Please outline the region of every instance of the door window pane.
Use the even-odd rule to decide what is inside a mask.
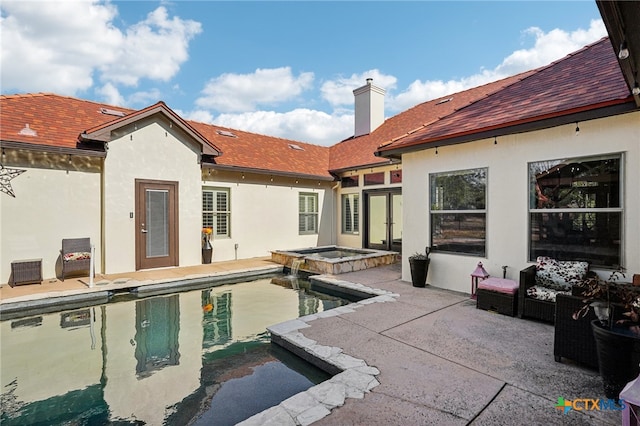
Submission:
[[[168,191],[164,190],[147,190],[146,193],[146,231],[146,251],[147,257],[155,257],[168,256],[169,252],[169,248],[168,197]]]

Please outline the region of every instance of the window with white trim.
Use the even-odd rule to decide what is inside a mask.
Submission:
[[[318,193],[299,193],[299,234],[318,234]]]
[[[578,260],[590,262],[591,267],[602,267],[615,268],[621,265],[622,253],[621,239],[623,222],[622,187],[622,154],[600,156],[569,158],[529,163],[529,260],[533,261],[539,256],[547,256],[562,260]]]
[[[359,234],[359,194],[343,194],[342,197],[342,234]]]
[[[202,190],[202,204],[203,228],[212,228],[214,238],[219,237],[230,237],[230,190],[227,188],[207,188]]]
[[[430,174],[430,200],[431,248],[436,251],[466,254],[484,257],[486,252],[486,203],[487,169],[483,168]]]

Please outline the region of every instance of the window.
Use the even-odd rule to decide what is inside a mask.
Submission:
[[[374,173],[364,174],[364,184],[365,186],[372,185],[377,185],[384,184],[384,172],[378,172]]]
[[[359,234],[359,194],[342,194],[342,234]]]
[[[534,261],[538,256],[547,256],[562,260],[577,260],[588,261],[592,266],[609,267],[614,268],[621,264],[621,242],[623,209],[621,203],[621,155],[612,155],[599,157],[575,158],[529,163],[529,233],[530,237],[529,258]]]
[[[481,256],[485,256],[486,250],[486,194],[487,168],[440,173],[430,175],[431,233],[431,245],[434,250],[445,252],[460,253]]]
[[[299,193],[299,234],[318,234],[318,195],[314,193]]]
[[[341,180],[341,184],[343,188],[350,187],[357,187],[359,184],[359,176],[355,175],[357,176],[352,176],[342,177]]]
[[[211,227],[213,230],[213,237],[230,237],[230,214],[229,189],[225,188],[214,188],[210,189],[204,189],[202,194],[203,206],[203,227]]]

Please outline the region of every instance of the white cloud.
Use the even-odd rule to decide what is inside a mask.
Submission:
[[[201,117],[203,121],[241,130],[324,145],[333,145],[353,134],[353,90],[365,84],[367,78],[373,78],[373,84],[386,89],[385,110],[388,117],[425,101],[458,92],[548,64],[606,36],[606,30],[601,20],[593,20],[588,30],[579,29],[571,32],[555,29],[546,33],[537,28],[524,30],[523,35],[535,39],[532,47],[515,51],[492,69],[484,69],[470,76],[454,80],[415,80],[403,91],[394,96],[394,91],[397,87],[397,78],[374,69],[324,82],[320,89],[321,97],[333,107],[333,114],[307,109],[298,109],[284,113],[252,110],[259,104],[275,103],[295,97],[307,86],[294,78],[289,67],[272,70],[258,70],[254,73],[246,75],[226,74],[211,80],[205,91],[208,96],[198,99],[197,105],[204,109],[189,113],[190,118]],[[214,118],[207,109],[240,113],[227,113]]]
[[[252,111],[259,105],[273,105],[296,98],[304,91],[312,87],[314,73],[304,72],[297,77],[293,75],[290,66],[271,69],[258,69],[252,74],[239,74],[227,73],[212,79],[208,82],[202,92],[204,96],[200,97],[196,101],[197,106],[222,112],[235,112]]]
[[[457,80],[442,81],[440,80],[424,82],[417,80],[410,84],[406,90],[394,97],[387,97],[385,103],[388,111],[399,112],[426,101],[478,86],[526,71],[547,65],[573,52],[606,36],[607,32],[602,20],[592,20],[587,30],[579,29],[572,32],[568,32],[558,29],[545,33],[538,28],[533,27],[522,32],[527,36],[533,36],[535,40],[533,47],[526,49],[517,50],[508,56],[497,66],[491,70],[483,70],[476,74]]]
[[[124,33],[114,25],[118,12],[117,8],[110,3],[95,0],[73,1],[2,1],[1,6],[2,39],[1,43],[2,81],[3,92],[9,89],[20,91],[51,91],[62,94],[75,95],[92,87],[97,75],[105,84],[95,92],[104,93],[106,99],[123,99],[116,93],[118,85],[135,85],[143,78],[166,81],[176,74],[181,64],[188,59],[187,49],[189,41],[201,31],[200,24],[194,21],[169,18],[165,7],[159,7],[148,15],[146,19],[126,29]]]
[[[341,114],[331,115],[321,111],[305,109],[296,109],[285,113],[279,113],[272,111],[259,111],[240,114],[223,114],[215,118],[212,123],[222,126],[256,133],[328,146],[333,144],[353,134],[353,114]]]
[[[108,83],[103,86],[97,89],[96,88],[96,93],[100,95],[104,100],[105,103],[112,105],[118,106],[122,106],[126,105],[125,98],[121,95],[119,90],[111,83]]]
[[[323,83],[321,88],[322,98],[328,101],[334,107],[345,105],[352,106],[354,102],[353,90],[354,90],[366,84],[366,79],[373,78],[373,84],[384,89],[388,92],[396,88],[397,79],[393,76],[384,74],[377,69],[373,69],[359,74],[353,74],[349,77],[342,77]]]
[[[177,17],[169,18],[167,11],[164,7],[159,7],[148,14],[146,19],[128,28],[122,44],[119,48],[119,54],[117,60],[108,62],[100,67],[102,72],[101,79],[107,81],[133,86],[142,78],[160,81],[168,81],[179,71],[180,65],[188,59],[188,44],[191,39],[202,31],[200,23],[190,20],[183,20]]]

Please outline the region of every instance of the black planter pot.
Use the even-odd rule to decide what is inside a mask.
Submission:
[[[626,384],[640,375],[640,336],[634,334],[626,328],[620,327],[615,327],[611,329],[602,326],[598,320],[593,320],[591,324],[597,348],[599,369],[603,382],[605,396],[610,399],[619,399],[619,395]]]
[[[426,282],[430,260],[431,259],[411,259],[409,260],[412,279],[412,285],[415,287],[426,287]]]
[[[202,251],[202,263],[205,264],[210,264],[212,259],[212,255],[213,249],[211,248],[203,248]]]

